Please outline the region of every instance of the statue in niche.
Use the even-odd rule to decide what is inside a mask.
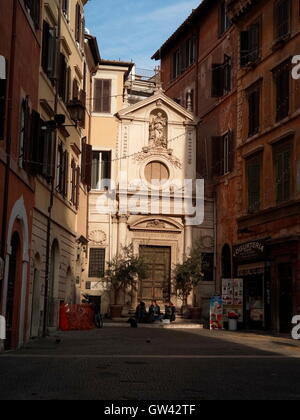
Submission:
[[[166,114],[161,111],[156,112],[151,114],[150,121],[150,147],[161,148],[166,148],[167,150],[168,144],[167,138],[168,126],[167,117],[164,115]]]

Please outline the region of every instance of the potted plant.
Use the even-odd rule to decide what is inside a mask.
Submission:
[[[183,308],[187,307],[188,299],[189,296],[195,287],[197,287],[202,280],[204,276],[202,270],[202,253],[200,249],[200,245],[198,243],[193,249],[190,255],[185,257],[183,263],[175,266],[174,275],[176,284],[176,288],[178,295],[183,301]],[[197,318],[201,317],[201,308],[196,308],[191,308],[191,316],[195,318],[197,313]]]
[[[146,266],[142,258],[134,254],[133,247],[132,245],[122,248],[119,254],[112,259],[108,264],[108,267],[105,274],[105,278],[108,288],[113,294],[113,304],[110,305],[110,309],[112,318],[116,318],[121,317],[124,304],[121,300],[121,294],[126,292],[126,291],[130,286],[133,290],[137,290],[137,280],[140,279],[146,278]]]

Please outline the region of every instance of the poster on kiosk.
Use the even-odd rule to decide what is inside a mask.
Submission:
[[[210,301],[210,330],[222,330],[223,328],[223,308],[222,297],[220,296],[213,296]]]
[[[223,310],[224,322],[228,322],[229,318],[233,318],[237,319],[239,323],[243,323],[243,296],[244,292],[243,287],[243,279],[222,279],[222,292]]]

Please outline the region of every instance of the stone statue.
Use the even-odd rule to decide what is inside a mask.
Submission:
[[[162,148],[167,148],[167,118],[163,116],[162,112],[158,112],[157,115],[152,115],[152,118],[150,122],[150,145],[151,147]]]

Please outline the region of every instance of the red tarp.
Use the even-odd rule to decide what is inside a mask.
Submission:
[[[78,305],[74,305],[62,304],[60,307],[60,330],[65,331],[75,331],[90,330],[95,328],[95,324],[94,320],[95,318],[95,314],[93,309],[91,305],[87,304]]]

